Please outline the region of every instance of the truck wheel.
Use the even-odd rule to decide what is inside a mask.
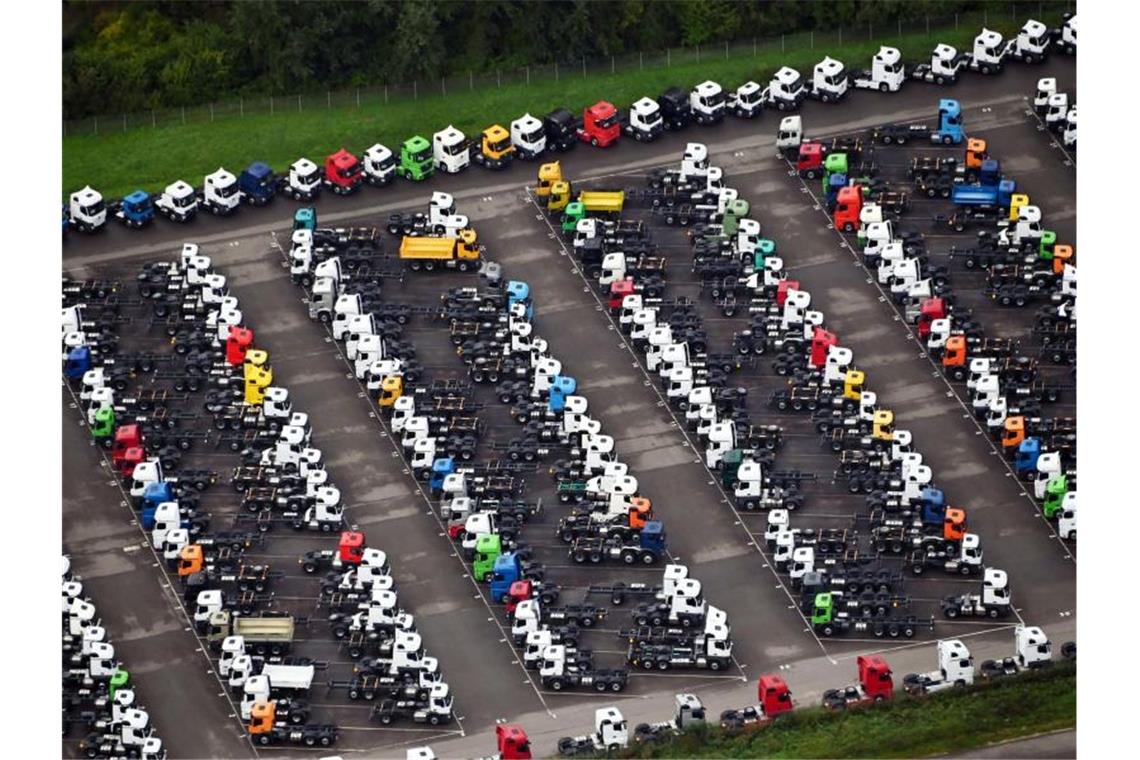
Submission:
[[[883,82],[884,83],[880,83],[879,88],[880,92],[885,93],[889,92],[889,87],[887,83]]]
[[[430,715],[428,720],[429,724],[434,726],[439,725],[440,721],[440,716],[434,714]]]
[[[825,637],[831,637],[834,633],[834,628],[829,624],[825,624],[821,630],[821,634]]]
[[[721,663],[717,660],[712,660],[709,664],[710,670],[715,671],[719,671],[721,668]]]
[[[380,718],[380,722],[385,725],[390,725],[392,722],[392,715],[388,713],[382,713]]]
[[[598,141],[596,137],[592,137],[590,141],[590,144],[594,147],[598,147]]]
[[[936,76],[934,80],[936,85],[944,85],[945,83],[945,79],[943,76],[939,75],[937,76]]]
[[[559,692],[563,689],[563,683],[561,679],[554,679],[549,684],[550,688],[554,691]]]
[[[944,145],[950,145],[954,142],[953,141],[950,135],[946,135],[942,137],[942,141]]]
[[[260,745],[266,746],[270,744],[270,739],[269,735],[265,734],[258,735],[258,741]]]
[[[892,144],[893,140],[892,135],[888,134],[884,134],[881,138],[882,144],[887,145]]]

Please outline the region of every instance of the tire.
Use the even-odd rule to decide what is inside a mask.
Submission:
[[[944,85],[946,80],[943,76],[939,75],[935,77],[934,81],[936,85]]]
[[[879,84],[879,91],[885,94],[889,91],[889,86],[884,82]]]
[[[596,147],[598,147],[598,141],[596,137],[592,137],[590,141],[591,146]]]
[[[957,607],[952,606],[945,608],[944,613],[945,617],[952,620],[957,618],[959,615],[959,611]]]

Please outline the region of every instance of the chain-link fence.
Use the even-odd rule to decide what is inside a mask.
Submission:
[[[830,53],[859,42],[879,42],[886,44],[905,39],[913,45],[928,37],[954,30],[973,31],[985,26],[1011,33],[1032,16],[1050,25],[1058,23],[1062,13],[1076,10],[1074,1],[1010,3],[1008,13],[985,12],[924,17],[882,26],[848,26],[829,31],[816,30],[761,38],[757,37],[695,46],[557,62],[475,73],[453,74],[438,79],[376,85],[282,96],[240,97],[197,106],[118,115],[99,116],[63,121],[63,136],[118,134],[136,129],[207,123],[221,120],[289,113],[302,113],[319,109],[368,109],[396,102],[519,86],[542,84],[642,70],[665,69],[714,61],[739,60],[743,63],[766,54],[807,49]],[[914,56],[921,51],[903,49],[904,55]]]

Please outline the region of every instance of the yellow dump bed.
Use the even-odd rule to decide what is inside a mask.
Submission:
[[[232,634],[244,636],[248,641],[292,641],[294,633],[294,621],[292,617],[235,617],[232,623]]]
[[[457,240],[450,238],[420,236],[416,237],[408,236],[403,238],[399,251],[399,258],[406,260],[449,260],[453,258]]]
[[[623,207],[624,199],[624,191],[582,191],[578,199],[583,203],[587,211],[603,213],[620,213]]]

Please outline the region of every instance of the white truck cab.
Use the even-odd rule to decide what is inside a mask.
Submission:
[[[297,200],[311,200],[319,193],[321,185],[320,169],[316,164],[307,158],[301,157],[290,166],[286,191],[290,195]]]
[[[470,152],[465,134],[450,124],[448,127],[435,133],[432,140],[433,158],[436,169],[449,173],[457,173],[465,169],[470,163]]]
[[[84,232],[96,231],[105,225],[107,217],[107,210],[103,195],[87,185],[80,190],[71,194],[69,201],[69,212],[71,225]]]
[[[395,176],[396,164],[394,154],[384,145],[377,143],[368,148],[362,158],[364,177],[369,184],[376,186],[381,186],[389,184]]]
[[[763,104],[762,95],[762,88],[760,84],[750,80],[740,86],[733,92],[728,95],[726,106],[731,113],[739,118],[753,118],[761,112]]]
[[[533,159],[545,152],[546,148],[546,137],[543,122],[528,112],[521,117],[512,121],[510,125],[511,141],[515,147],[517,155],[523,159]]]
[[[166,187],[162,193],[155,199],[155,206],[158,211],[171,220],[177,222],[186,222],[193,218],[198,210],[198,199],[194,188],[184,181],[180,179]]]
[[[221,167],[211,174],[205,176],[204,181],[202,200],[202,205],[213,214],[224,215],[231,213],[239,207],[241,200],[241,196],[236,177],[229,171]]]
[[[703,125],[717,123],[723,118],[725,111],[725,95],[723,89],[718,83],[708,80],[697,85],[690,93],[690,106],[693,116],[697,123]]]
[[[849,80],[843,63],[826,55],[825,58],[814,66],[810,92],[813,97],[825,103],[837,102],[845,96],[848,90]]]

